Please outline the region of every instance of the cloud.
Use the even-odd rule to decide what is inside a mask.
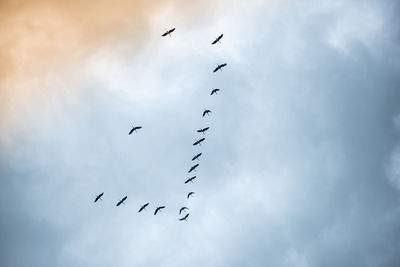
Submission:
[[[16,121],[4,118],[0,144],[1,198],[1,230],[13,244],[2,257],[11,266],[41,266],[46,258],[55,266],[110,266],[174,266],[179,265],[212,266],[395,266],[399,261],[399,211],[397,186],[388,179],[388,172],[396,177],[398,136],[392,119],[399,113],[398,64],[393,58],[398,52],[397,5],[390,1],[370,1],[360,4],[356,1],[347,1],[253,2],[224,1],[204,8],[210,14],[186,20],[196,9],[181,9],[174,12],[161,8],[143,15],[149,31],[139,50],[127,48],[137,39],[112,36],[105,46],[100,39],[98,48],[79,60],[79,67],[44,71],[43,79],[26,82],[33,91],[22,98],[30,109],[8,109],[22,111],[24,120]],[[203,152],[195,184],[184,185],[191,158],[197,152]],[[173,20],[178,29],[173,38],[161,39],[158,30],[173,14],[177,15]],[[199,137],[194,130],[210,125],[203,147],[195,148],[191,144]],[[182,204],[190,207],[189,223],[179,223],[177,211]],[[222,62],[229,63],[223,72],[212,73],[213,66]],[[141,124],[143,129],[131,136],[127,134],[132,124]],[[149,212],[137,215],[137,210],[144,202],[150,202]],[[223,31],[224,37],[217,47],[208,44]],[[93,196],[104,191],[104,201],[93,205]],[[167,209],[155,217],[151,209],[165,204]],[[116,208],[115,203],[128,194],[127,205]],[[216,97],[208,95],[214,86],[222,89]],[[213,111],[210,117],[201,118],[204,107]],[[187,191],[196,191],[195,197],[189,200],[185,198]],[[35,256],[28,252],[35,246]],[[24,238],[30,239],[30,243],[20,242]],[[25,257],[17,259],[22,250]]]

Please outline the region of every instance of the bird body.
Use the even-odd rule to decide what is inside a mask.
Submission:
[[[134,127],[130,130],[129,135],[130,135],[137,130],[143,128],[141,126],[138,126]]]
[[[188,172],[189,173],[196,169],[199,165],[200,164],[195,164],[197,165],[192,166]]]
[[[190,199],[188,198],[194,194],[196,193],[194,192],[189,192],[187,196],[188,199]]]
[[[96,197],[94,201],[95,202],[97,202],[99,199],[102,200],[101,198],[104,194],[104,192],[103,192],[97,196]]]
[[[190,178],[185,181],[185,185],[186,184],[190,182],[194,183],[192,181],[197,177],[195,176],[194,176]]]
[[[210,127],[207,127],[197,130],[197,132],[200,132],[204,134],[204,132],[208,130],[209,128]]]
[[[140,213],[141,211],[146,210],[145,208],[150,204],[148,203],[145,204],[140,208],[138,212]]]
[[[187,221],[187,219],[189,215],[190,214],[186,214],[186,215],[178,220],[182,221],[184,220]]]
[[[163,34],[162,35],[163,37],[167,35],[170,35],[174,30],[175,32],[175,28],[174,28],[172,29],[171,29],[167,31]]]
[[[221,90],[217,88],[215,88],[211,91],[211,95],[216,94],[217,94],[218,90],[219,91]]]
[[[212,113],[211,110],[207,109],[205,110],[204,111],[202,116],[204,117],[205,115],[209,115],[209,113]]]
[[[184,211],[190,208],[185,207],[182,207],[179,211],[179,215],[180,214]]]
[[[159,206],[161,207],[157,207],[154,213],[155,216],[159,211],[162,211],[160,210],[165,208],[165,206]]]
[[[199,158],[202,154],[203,153],[200,153],[196,155],[192,158],[192,162],[193,161]]]
[[[220,41],[220,40],[223,36],[223,34],[222,34],[216,38],[211,44],[213,45]]]
[[[197,141],[193,143],[193,146],[197,145],[201,145],[201,141],[202,143],[205,139],[206,138],[202,138]]]
[[[214,73],[221,69],[222,71],[222,68],[226,66],[228,64],[226,63],[222,63],[224,64],[219,64],[213,71]]]
[[[123,199],[118,202],[116,206],[118,206],[122,204],[127,198],[127,197],[126,195]]]

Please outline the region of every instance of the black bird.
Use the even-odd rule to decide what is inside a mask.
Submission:
[[[159,206],[161,207],[157,207],[154,213],[155,216],[158,212],[159,210],[160,212],[160,210],[165,208],[165,206]]]
[[[212,90],[211,95],[216,94],[217,94],[218,91],[220,91],[220,89],[216,88]]]
[[[150,204],[148,203],[145,204],[140,208],[138,212],[140,213],[141,211],[146,210],[145,208]]]
[[[127,197],[126,195],[123,199],[118,202],[116,206],[118,206],[122,204],[127,198]]]
[[[192,166],[188,172],[189,173],[196,169],[199,165],[200,164],[195,164],[197,165]]]
[[[204,118],[205,115],[209,115],[209,113],[212,113],[211,110],[206,109],[203,113],[202,117],[203,116]]]
[[[217,72],[220,68],[222,72],[222,68],[226,66],[228,64],[224,63],[223,64],[219,64],[213,71],[214,73]]]
[[[167,31],[163,34],[162,35],[163,37],[167,35],[169,35],[176,29],[174,28],[172,29],[171,29]]]
[[[193,161],[199,158],[202,154],[203,153],[200,153],[196,155],[192,158],[192,162]]]
[[[182,218],[178,220],[182,221],[184,220],[187,221],[186,219],[188,218],[189,214],[187,214]]]
[[[179,211],[179,215],[180,214],[184,211],[190,208],[185,207],[182,207]]]
[[[197,177],[195,176],[194,176],[190,178],[185,181],[185,184],[189,183],[187,182],[191,182],[194,183],[192,181]]]
[[[202,138],[200,139],[194,143],[193,142],[193,146],[198,145],[198,144],[201,145],[201,141],[202,143],[205,139],[206,138]]]
[[[129,135],[130,135],[137,130],[143,128],[141,126],[138,126],[134,127],[130,130]]]
[[[102,200],[101,198],[104,194],[104,192],[103,192],[97,196],[96,197],[94,201],[95,202],[97,202],[99,199]]]
[[[222,34],[216,38],[211,44],[213,45],[220,41],[220,40],[223,36],[223,34]]]
[[[194,194],[194,192],[189,192],[187,196],[187,198],[188,198]]]
[[[210,127],[205,127],[205,128],[197,130],[197,132],[200,132],[204,134],[204,132],[208,130],[209,128]]]

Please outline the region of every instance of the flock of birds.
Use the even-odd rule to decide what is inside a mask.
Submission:
[[[181,207],[179,211],[179,215],[186,213],[183,217],[178,220],[182,221],[186,221],[190,213],[187,213],[188,207]],[[150,203],[146,203],[141,206],[137,213],[139,213],[146,210]],[[214,73],[226,66],[228,64],[224,63],[218,65],[213,71]],[[142,128],[142,126],[135,126],[129,131],[129,135],[130,135],[138,130]],[[168,35],[171,36],[171,33],[175,31],[175,28],[174,28],[167,31],[160,36],[164,37]],[[193,146],[201,145],[201,143],[206,139],[203,137],[193,143]],[[154,212],[154,216],[155,215],[167,206],[157,206]],[[117,202],[116,206],[120,206],[122,204],[126,204],[123,202],[127,199],[127,195]],[[190,167],[188,173],[194,172],[199,165],[198,163]],[[213,45],[219,42],[223,36],[221,33],[211,44]],[[102,196],[105,194],[103,192],[96,196],[94,201],[95,203],[99,200],[102,200]],[[190,182],[193,183],[193,180],[196,179],[196,176],[189,177],[184,183],[186,184]],[[209,130],[209,127],[207,127],[197,130],[197,132],[205,134],[206,131]],[[203,111],[202,117],[203,117],[212,113],[208,108]],[[216,95],[219,90],[221,89],[213,88],[210,95]],[[192,159],[192,161],[198,160],[202,153],[197,153]],[[189,192],[187,195],[187,200],[196,193],[194,192]]]

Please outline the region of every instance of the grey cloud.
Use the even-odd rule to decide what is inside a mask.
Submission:
[[[110,77],[102,76],[103,70],[95,70],[91,77],[64,80],[66,88],[81,88],[72,92],[55,96],[55,100],[45,107],[51,114],[33,114],[37,125],[27,124],[31,134],[19,135],[10,143],[2,141],[1,170],[2,176],[1,231],[9,233],[6,239],[2,239],[2,247],[8,248],[4,258],[10,266],[24,266],[25,263],[12,260],[19,252],[16,247],[25,235],[31,242],[24,243],[25,259],[32,259],[32,266],[41,266],[45,257],[56,266],[397,266],[399,262],[399,192],[387,176],[387,167],[399,139],[393,120],[399,114],[398,63],[391,58],[399,54],[397,6],[393,1],[367,1],[361,7],[357,1],[336,2],[337,6],[330,6],[328,2],[302,1],[295,4],[279,4],[272,15],[267,10],[270,5],[257,1],[258,7],[234,7],[228,0],[220,21],[214,21],[219,27],[234,25],[227,29],[221,47],[203,49],[202,37],[187,40],[167,39],[168,43],[148,44],[155,47],[162,46],[141,72],[141,61],[131,65],[97,57],[87,65],[90,70],[96,63],[121,67],[126,75],[111,71]],[[369,23],[363,34],[342,36],[341,45],[331,43],[328,34],[342,20],[350,24],[352,20],[342,12],[361,8],[368,11],[382,24],[368,35]],[[203,151],[197,182],[189,187],[183,184],[194,152]],[[166,203],[167,208],[159,217],[151,214],[151,210],[139,216],[137,210],[141,203],[150,202],[151,208]],[[195,129],[210,125],[210,132],[200,150],[191,147],[197,136]],[[191,206],[188,224],[178,222],[177,209],[183,204]],[[211,72],[213,65],[227,60],[227,69],[215,75]],[[126,135],[133,122],[144,126],[143,130],[132,136]],[[128,195],[127,205],[116,209],[115,202],[124,195]],[[93,205],[94,194],[105,191],[104,201]],[[209,93],[212,87],[222,87],[220,95],[210,98]],[[209,118],[201,118],[201,110],[206,107],[214,111]],[[184,198],[189,189],[197,192],[191,201]],[[138,89],[151,77],[151,84],[141,91]],[[21,198],[9,204],[15,193]],[[8,246],[3,240],[12,240],[15,245]],[[28,250],[34,246],[36,258]],[[116,76],[124,82],[112,82]],[[250,43],[233,40],[254,40]],[[249,28],[248,32],[233,30]],[[150,57],[144,50],[143,58]]]

